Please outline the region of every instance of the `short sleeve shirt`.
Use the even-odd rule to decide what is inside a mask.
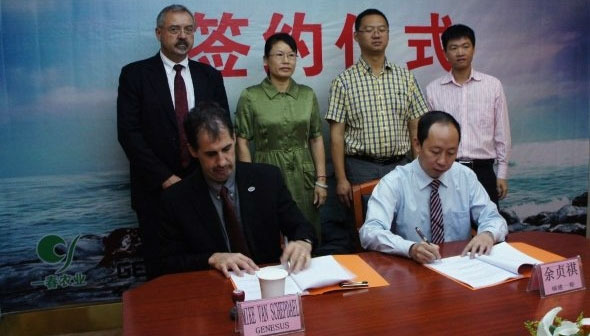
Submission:
[[[346,155],[360,155],[372,157],[376,159],[384,159],[396,155],[404,155],[410,150],[411,144],[407,125],[409,120],[417,119],[428,111],[427,105],[417,82],[412,73],[408,70],[392,64],[385,60],[384,69],[378,76],[373,75],[370,65],[361,57],[357,63],[342,73],[332,82],[328,112],[324,118],[329,121],[333,121],[346,124],[344,138]]]

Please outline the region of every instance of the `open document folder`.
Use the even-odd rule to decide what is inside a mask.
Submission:
[[[291,274],[286,278],[285,289],[285,295],[292,294],[312,295],[321,294],[330,291],[343,289],[338,284],[345,281],[368,281],[368,287],[388,286],[389,285],[376,271],[367,264],[357,255],[337,255],[335,256],[327,256],[312,258],[310,267],[296,274]],[[231,279],[235,287],[244,290],[246,301],[252,300],[256,300],[261,298],[260,288],[257,276],[245,273],[241,277],[231,273]],[[269,267],[282,267],[281,265]]]
[[[530,271],[533,266],[544,262],[555,261],[563,259],[562,257],[524,243],[510,243],[503,242],[493,246],[490,255],[485,255],[477,256],[473,259],[468,256],[456,256],[445,258],[429,264],[425,264],[425,266],[462,284],[472,289],[477,289],[492,286],[526,277],[530,277]]]

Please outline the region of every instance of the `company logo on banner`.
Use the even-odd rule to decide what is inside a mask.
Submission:
[[[73,274],[65,273],[72,264],[77,243],[80,237],[80,234],[74,238],[69,246],[63,238],[57,235],[46,235],[38,242],[36,250],[39,257],[44,263],[51,264],[56,264],[57,268],[53,274],[47,275],[41,280],[31,282],[31,286],[43,286],[47,289],[54,289],[72,287],[80,287],[86,285],[86,275],[80,271]]]

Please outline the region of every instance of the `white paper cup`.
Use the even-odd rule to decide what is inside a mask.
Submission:
[[[256,272],[257,278],[258,276],[261,292],[261,298],[264,299],[281,296],[283,296],[285,291],[285,280],[288,275],[287,271],[283,269],[266,267],[267,268],[262,268]]]

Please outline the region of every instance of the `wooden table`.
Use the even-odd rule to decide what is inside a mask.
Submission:
[[[316,296],[306,296],[302,297],[305,326],[305,335],[527,335],[522,323],[527,320],[539,319],[554,306],[564,307],[559,316],[573,321],[582,310],[590,316],[590,296],[587,290],[564,294],[541,299],[538,292],[526,292],[528,280],[521,280],[475,291],[466,288],[408,259],[368,251],[359,255],[389,282],[391,286],[343,292],[334,292]],[[191,335],[233,335],[234,324],[228,316],[231,305],[231,283],[218,272],[213,270],[163,276],[123,294],[123,324],[124,335],[163,335],[168,336]],[[567,257],[581,255],[584,264],[586,285],[590,287],[590,241],[577,235],[537,232],[509,234],[508,242],[522,241]],[[458,255],[467,242],[454,242],[441,245],[442,256]]]

